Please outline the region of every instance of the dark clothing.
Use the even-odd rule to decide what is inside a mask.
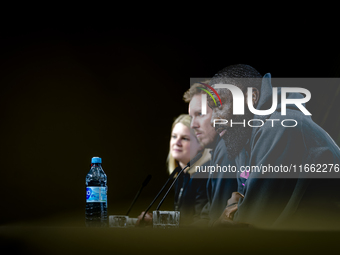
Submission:
[[[220,171],[219,172],[215,171],[216,172],[210,174],[207,183],[207,192],[209,203],[208,208],[208,212],[210,223],[211,224],[220,217],[226,206],[229,198],[230,198],[232,193],[237,191],[237,184],[236,173],[232,174]],[[211,166],[220,166],[235,166],[235,162],[228,159],[227,154],[227,150],[224,141],[217,134],[215,141],[215,145],[213,151],[212,149]]]
[[[203,208],[207,202],[206,185],[207,179],[199,178],[193,178],[195,174],[191,177],[189,173],[182,173],[175,184],[175,198],[174,209],[180,211],[180,223],[183,227],[183,225],[189,225],[200,219],[200,215]]]
[[[297,172],[288,175],[295,178],[286,178],[288,173],[260,173],[238,174],[239,190],[245,197],[238,202],[238,210],[234,216],[234,221],[252,224],[256,226],[265,227],[293,228],[304,229],[320,229],[339,228],[340,204],[340,179],[306,178],[312,176],[307,173],[300,173],[298,166],[307,164],[308,168],[313,164],[340,164],[340,152],[339,148],[324,130],[312,121],[311,117],[305,115],[294,105],[287,105],[287,115],[281,116],[281,105],[279,101],[276,111],[269,116],[254,116],[254,119],[276,119],[274,128],[271,121],[266,121],[262,127],[254,128],[249,142],[235,159],[237,167],[246,166],[269,166],[297,167]],[[263,79],[259,103],[257,109],[269,109],[272,101],[272,89],[269,73]],[[292,119],[297,121],[297,125],[293,127],[283,127],[280,122],[285,119]],[[299,94],[295,93],[288,96],[288,98],[303,97]]]
[[[203,208],[208,202],[206,189],[206,185],[208,176],[206,173],[195,172],[191,174],[183,172],[176,182],[175,185],[175,189],[174,210],[180,210],[180,222],[181,226],[186,225],[190,225],[201,220],[201,212]],[[204,163],[200,166],[206,166],[210,165],[210,159]],[[180,171],[181,167],[177,167],[174,171]],[[193,168],[197,167],[194,164]],[[204,158],[204,156],[201,157]]]

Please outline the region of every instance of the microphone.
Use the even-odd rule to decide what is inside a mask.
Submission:
[[[157,208],[156,209],[157,212],[170,191],[173,186],[179,177],[185,169],[189,167],[193,164],[197,162],[202,156],[202,154],[200,151],[184,168],[180,171],[175,179],[172,183],[171,185],[162,199],[159,204]]]
[[[138,191],[134,199],[131,204],[129,209],[128,210],[126,214],[127,217],[137,199],[139,196],[143,188],[148,184],[151,179],[152,176],[149,174],[143,182],[140,189]]]
[[[168,183],[175,175],[175,174],[179,172],[179,173],[170,187],[167,192],[158,206],[156,210],[158,210],[160,206],[163,202],[174,184],[178,178],[181,173],[187,168],[189,167],[197,161],[202,157],[202,153],[200,151],[183,169],[175,171],[173,171],[169,177],[166,182],[161,189],[154,199],[145,211],[142,218],[140,222],[143,222],[144,218],[146,214],[154,203],[160,195]]]
[[[143,221],[145,216],[148,211],[158,198],[163,191],[170,180],[174,178],[173,177],[180,171],[178,170],[174,170],[169,177],[166,182],[161,189],[154,199],[151,203],[147,208],[145,211],[141,220],[142,223]]]

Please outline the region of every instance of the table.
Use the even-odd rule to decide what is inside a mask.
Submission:
[[[220,229],[214,228],[186,228],[172,229],[130,228],[126,229],[108,228],[65,227],[23,226],[0,226],[0,245],[2,251],[6,251],[10,254],[97,254],[178,254],[235,254],[244,253],[253,254],[258,252],[276,254],[305,254],[309,252],[321,252],[327,254],[338,250],[338,240],[340,236],[340,231],[284,231],[237,228]]]

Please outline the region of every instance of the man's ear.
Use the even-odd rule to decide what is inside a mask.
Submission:
[[[256,108],[257,104],[258,103],[260,94],[258,89],[253,87],[252,90],[252,103],[254,108]],[[247,93],[249,92],[246,92],[246,98],[248,98],[248,97]],[[246,102],[248,102],[247,99]]]
[[[260,93],[258,89],[256,88],[252,88],[252,102],[254,107],[256,107],[259,100]]]

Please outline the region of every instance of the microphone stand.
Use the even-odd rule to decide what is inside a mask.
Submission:
[[[173,171],[169,177],[166,182],[161,189],[154,199],[145,211],[142,218],[140,222],[143,222],[145,216],[148,211],[157,199],[161,194],[168,183],[174,176],[177,172],[178,174],[178,171]]]
[[[161,201],[156,210],[157,212],[165,199],[178,178],[185,169],[189,167],[197,161],[202,157],[202,153],[200,152],[182,169],[181,169],[179,173],[175,179],[172,183],[170,187]],[[165,184],[155,198],[151,203],[147,209],[145,211],[141,220],[142,223],[143,221],[145,216],[148,211],[162,192],[167,184],[174,176],[177,172],[178,171],[173,171],[173,172],[168,179]]]
[[[141,186],[141,187],[137,193],[134,199],[131,204],[129,209],[128,210],[126,214],[127,217],[132,208],[134,204],[138,198],[141,193],[141,192],[146,185],[148,184],[151,179],[152,176],[149,174],[144,181]]]

